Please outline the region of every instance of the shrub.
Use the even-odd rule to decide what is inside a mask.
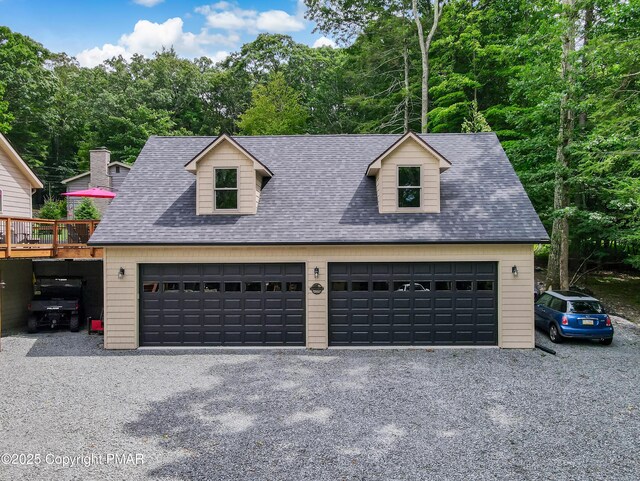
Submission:
[[[66,200],[55,200],[50,198],[46,199],[44,205],[40,209],[38,214],[39,218],[56,220],[66,218],[67,212],[67,207]]]
[[[100,220],[100,213],[97,208],[93,202],[90,198],[85,198],[74,208],[75,219],[80,220]]]

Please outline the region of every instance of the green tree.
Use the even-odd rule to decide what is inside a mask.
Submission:
[[[93,201],[89,198],[83,198],[83,200],[75,207],[74,211],[75,219],[82,220],[100,220],[100,214]]]
[[[469,115],[463,122],[461,128],[462,132],[467,133],[486,132],[490,132],[491,128],[483,114],[479,110],[477,101],[473,100]]]
[[[67,205],[65,200],[57,200],[49,198],[50,199],[46,199],[43,205],[40,209],[38,215],[40,218],[57,220],[66,218],[67,212]]]
[[[9,106],[8,102],[3,100],[5,91],[5,86],[0,82],[0,132],[5,134],[9,131],[11,123],[13,117],[8,110]]]
[[[283,74],[278,72],[264,85],[259,85],[253,90],[251,106],[240,118],[238,125],[242,133],[250,135],[266,135],[297,134],[304,133],[308,114],[300,102],[300,94],[288,85]]]

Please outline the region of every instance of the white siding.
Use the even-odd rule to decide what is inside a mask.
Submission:
[[[1,215],[5,216],[28,217],[32,217],[32,196],[31,191],[32,187],[29,181],[2,149],[0,149],[0,188],[3,194]]]

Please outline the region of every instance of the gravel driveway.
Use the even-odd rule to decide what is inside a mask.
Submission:
[[[557,357],[535,350],[378,350],[160,351],[112,352],[99,349],[99,337],[66,333],[4,337],[0,363],[0,453],[40,454],[40,464],[33,466],[0,466],[0,480],[36,479],[123,480],[156,479],[267,480],[468,480],[491,479],[535,480],[640,479],[640,328],[619,324],[612,347],[584,342],[559,345]],[[109,454],[132,455],[119,465]],[[94,465],[62,466],[71,460]],[[143,455],[144,464],[135,464],[135,454]],[[551,345],[545,335],[539,335],[541,343]]]

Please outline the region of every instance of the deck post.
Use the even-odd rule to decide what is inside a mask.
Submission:
[[[7,247],[6,250],[6,258],[10,258],[11,256],[11,246],[12,242],[11,237],[12,237],[11,226],[11,218],[8,218],[5,220],[6,224],[6,230],[5,228],[6,236]]]
[[[53,242],[52,253],[52,257],[56,258],[57,257],[58,247],[58,229],[59,225],[57,220],[54,220],[53,229],[54,227],[53,234]]]

